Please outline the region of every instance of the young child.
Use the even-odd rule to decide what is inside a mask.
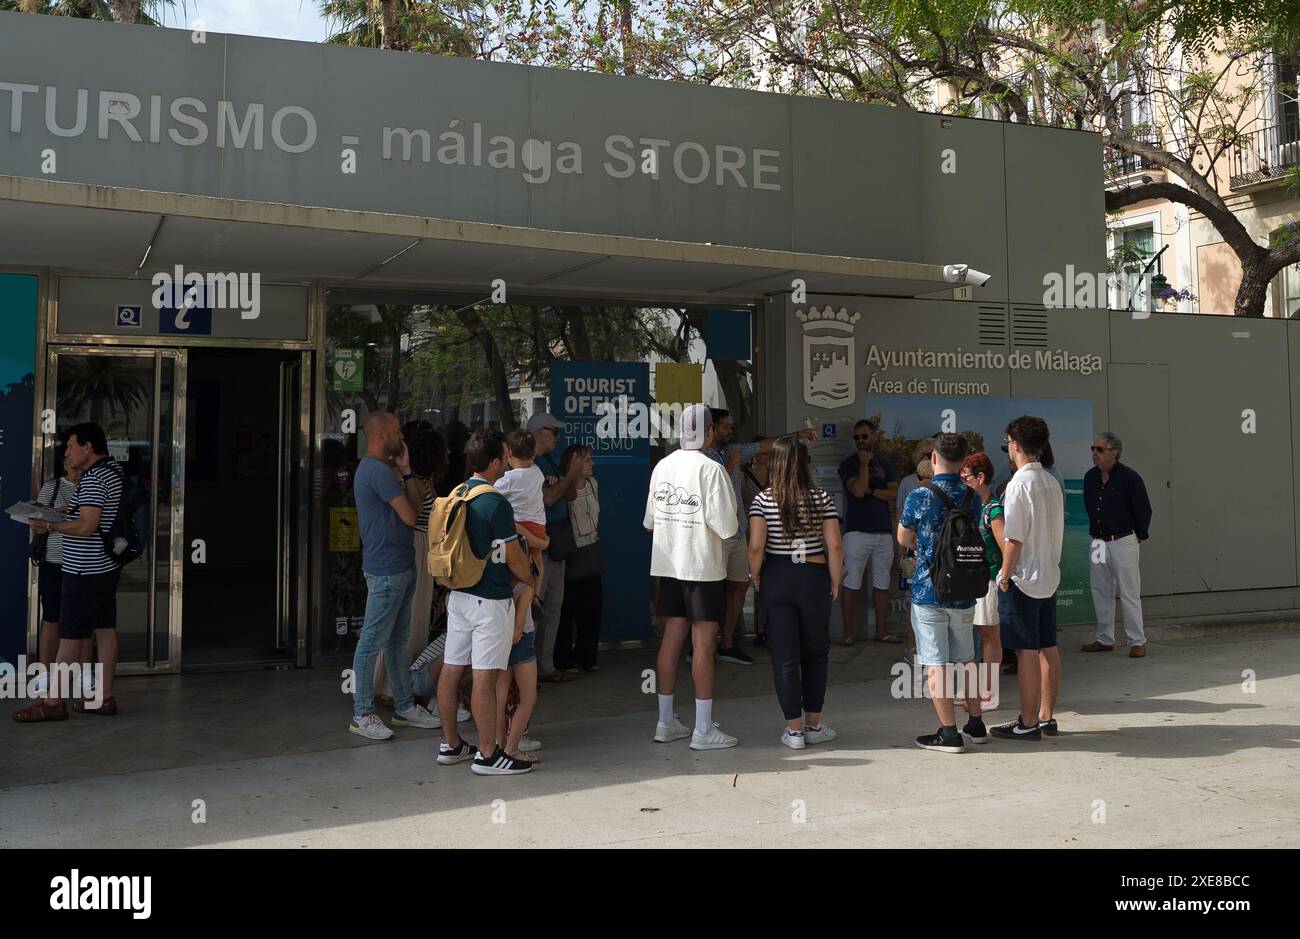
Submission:
[[[523,749],[525,736],[537,699],[537,667],[534,642],[535,629],[530,610],[533,590],[526,582],[516,581],[513,586],[515,625],[511,651],[507,669],[498,672],[496,733],[506,752],[512,758],[530,763],[538,763],[538,756]],[[507,703],[512,683],[518,686],[518,702],[512,714],[507,719]],[[537,749],[535,740],[529,750]]]
[[[506,440],[510,469],[496,482],[495,487],[509,502],[514,514],[517,531],[529,547],[539,589],[536,599],[540,600],[540,586],[542,582],[543,566],[542,552],[549,544],[545,526],[545,507],[542,494],[545,477],[541,470],[534,464],[535,442],[533,435],[524,429],[518,429],[508,434]]]

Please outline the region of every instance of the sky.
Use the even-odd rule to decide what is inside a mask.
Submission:
[[[164,26],[190,28],[203,27],[208,31],[317,42],[325,39],[328,33],[327,24],[318,13],[319,5],[316,0],[177,0],[173,12],[163,14],[162,22]]]

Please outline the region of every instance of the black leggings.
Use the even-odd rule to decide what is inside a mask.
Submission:
[[[761,592],[766,621],[766,646],[771,657],[778,700],[787,720],[797,719],[804,712],[820,713],[823,708],[828,675],[829,623],[831,605],[829,572],[826,564],[795,563],[788,557],[766,554],[761,574]]]
[[[556,669],[567,669],[575,666],[589,671],[596,663],[602,617],[603,595],[601,575],[566,584],[553,655]]]

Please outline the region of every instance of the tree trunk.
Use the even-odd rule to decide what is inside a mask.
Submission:
[[[624,74],[631,76],[637,73],[634,31],[633,26],[632,4],[631,0],[618,0],[619,12],[619,25],[623,57],[623,66]]]
[[[381,0],[381,48],[397,50],[403,49],[404,45],[398,35],[398,28],[396,4],[397,0]]]
[[[1242,262],[1242,278],[1234,302],[1234,315],[1244,317],[1264,317],[1265,310],[1266,293],[1270,282],[1277,271],[1263,258],[1252,263]]]
[[[138,20],[141,9],[141,0],[110,0],[110,6],[115,21],[123,23],[134,23]]]
[[[517,427],[512,409],[505,363],[495,339],[475,310],[471,308],[457,311],[457,315],[463,324],[480,343],[489,362],[491,385],[498,411],[503,432],[509,432]]]

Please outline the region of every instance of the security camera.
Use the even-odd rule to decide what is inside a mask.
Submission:
[[[965,264],[950,264],[943,267],[943,275],[946,282],[961,285],[983,286],[990,280],[991,275],[972,268]]]

